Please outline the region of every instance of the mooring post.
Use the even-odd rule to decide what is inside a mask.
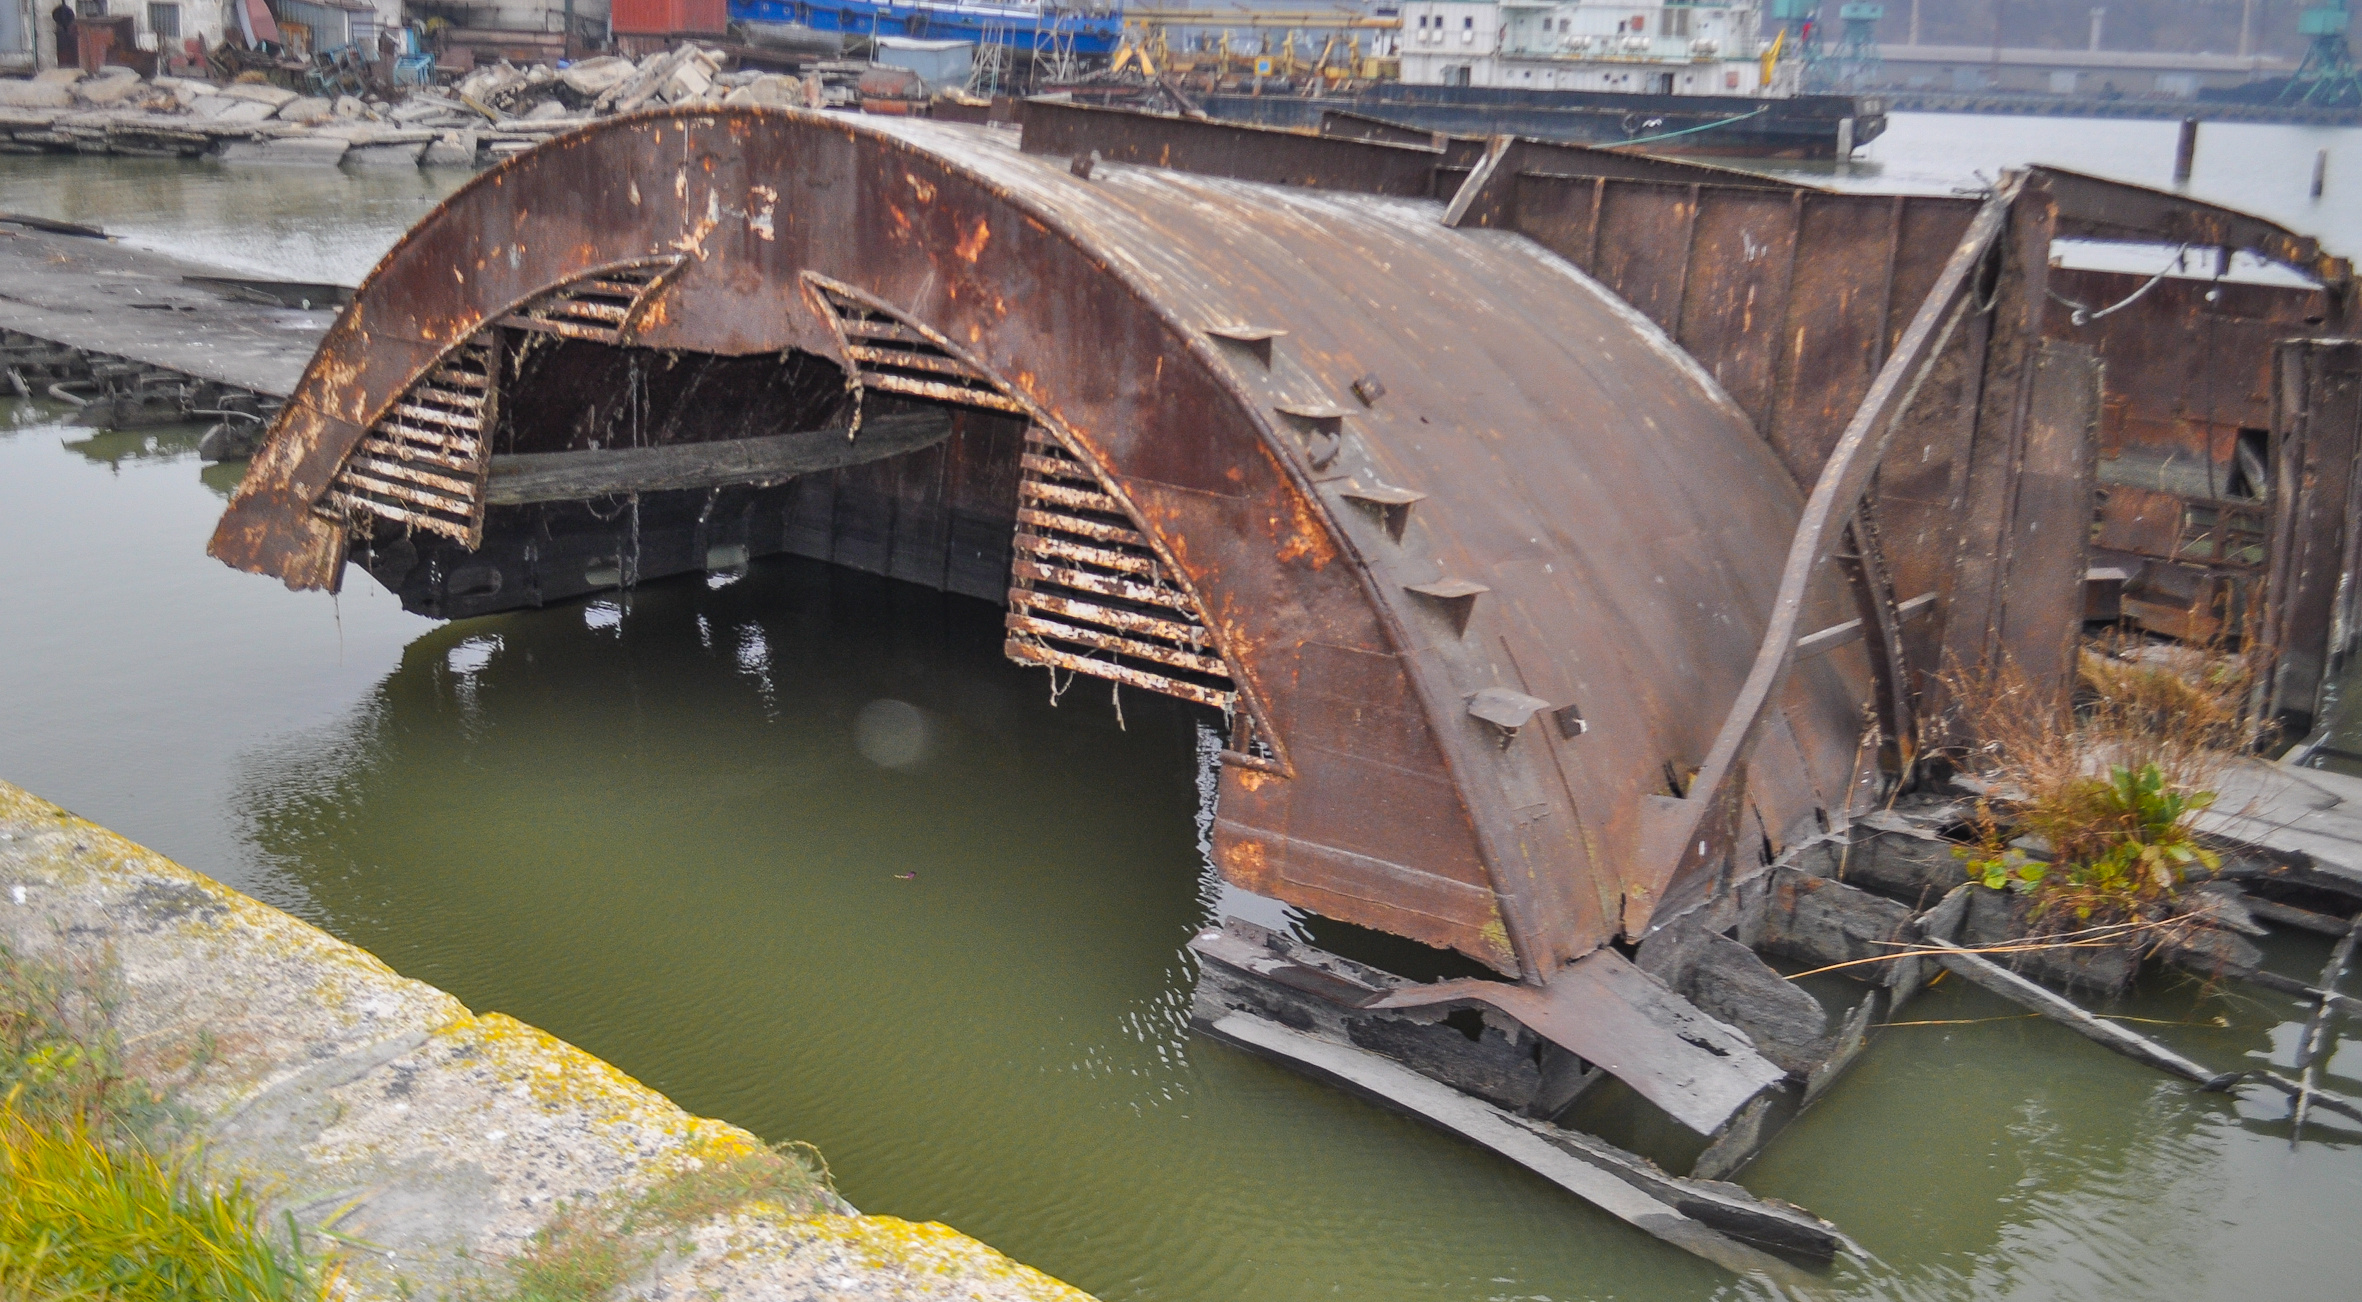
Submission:
[[[2310,197],[2317,199],[2323,195],[2328,154],[2328,149],[2322,149],[2317,151],[2312,170],[2310,185]]]
[[[1849,116],[1840,119],[1837,126],[1835,157],[1841,165],[1850,162],[1854,148],[1855,132],[1855,119]]]
[[[2174,165],[2173,180],[2177,185],[2187,183],[2191,177],[2197,141],[2199,121],[2196,117],[2186,117],[2181,121]]]

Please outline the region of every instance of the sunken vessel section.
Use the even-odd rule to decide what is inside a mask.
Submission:
[[[1758,1247],[1822,1258],[1846,1246],[1833,1228],[1654,1166],[1555,1120],[1610,1079],[1696,1138],[1688,1175],[1719,1180],[1826,1087],[1926,975],[1917,962],[1857,966],[1859,999],[1830,1013],[1762,955],[1820,966],[1981,938],[1951,856],[1907,836],[1884,877],[1838,880],[1848,826],[1884,817],[1942,731],[1944,670],[2003,664],[2063,700],[2090,602],[2162,610],[2194,589],[2238,591],[2278,633],[2271,711],[2314,711],[2355,599],[2343,526],[2318,527],[2314,462],[2353,464],[2353,425],[2269,394],[2338,393],[2352,353],[2282,343],[2350,329],[2351,268],[2284,228],[2184,198],[2046,168],[2012,175],[1987,195],[1861,195],[1673,160],[1529,139],[1332,136],[1027,100],[1017,130],[767,109],[684,109],[599,122],[481,175],[410,232],[354,295],[267,435],[210,543],[217,558],[301,588],[334,589],[356,562],[418,610],[458,617],[790,552],[999,602],[1013,660],[1204,705],[1225,720],[1213,856],[1231,884],[1330,917],[1459,953],[1493,976],[1419,983],[1239,922],[1200,934],[1196,1020],[1208,1033],[1437,1121],[1657,1236],[1739,1269],[1768,1269]],[[2053,243],[2092,240],[2241,249],[2294,272],[2305,289],[2242,286],[2209,296],[2053,263]],[[2129,492],[2135,456],[2248,445],[2189,422],[2188,386],[2256,395],[2212,412],[2228,431],[2274,430],[2248,483],[2287,485],[2240,504]],[[2183,530],[2242,511],[2256,542],[2229,551]],[[2220,301],[2236,328],[2188,328]]]

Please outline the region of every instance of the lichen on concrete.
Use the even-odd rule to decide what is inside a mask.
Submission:
[[[109,957],[123,981],[119,1025],[126,1042],[169,1064],[174,1101],[195,1117],[214,1170],[240,1174],[306,1227],[331,1231],[347,1253],[346,1280],[355,1298],[433,1297],[465,1290],[497,1294],[506,1264],[562,1210],[632,1199],[693,1168],[759,1151],[763,1143],[740,1127],[691,1115],[606,1062],[500,1013],[474,1014],[446,992],[400,976],[372,955],[0,781],[0,944],[31,957]],[[945,1226],[858,1215],[825,1190],[812,1209],[756,1201],[677,1228],[671,1249],[620,1294],[650,1301],[696,1297],[1087,1302],[1087,1296]]]

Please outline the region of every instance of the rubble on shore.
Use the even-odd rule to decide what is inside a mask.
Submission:
[[[309,165],[482,167],[608,115],[666,106],[755,104],[814,108],[851,106],[859,101],[856,83],[866,63],[816,63],[802,76],[752,69],[726,72],[724,54],[686,42],[638,60],[602,55],[558,69],[544,64],[520,70],[505,61],[473,70],[449,86],[407,87],[399,100],[308,95],[256,80],[228,84],[166,76],[143,78],[129,68],[107,66],[94,76],[73,68],[47,70],[29,79],[0,79],[0,152],[109,154],[162,157],[213,157],[225,162]]]

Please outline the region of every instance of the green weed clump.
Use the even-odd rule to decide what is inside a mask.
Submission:
[[[2116,641],[2082,651],[2073,701],[2051,702],[2012,665],[1981,675],[1946,675],[1959,732],[1978,740],[1958,754],[1960,765],[1984,781],[1969,820],[1969,843],[1955,849],[1974,881],[2027,894],[2037,919],[2064,914],[2086,923],[2117,924],[2158,920],[2192,874],[2219,869],[2220,859],[2198,839],[2190,824],[2216,800],[2212,785],[2224,764],[2259,740],[2247,707],[2252,678],[2242,658]]]
[[[0,949],[0,1302],[313,1302],[328,1295],[337,1270],[304,1254],[291,1221],[282,1240],[264,1230],[256,1197],[238,1181],[208,1182],[183,1114],[163,1090],[133,1071],[115,1021],[122,983],[104,954],[53,964]],[[202,1056],[199,1046],[179,1056],[189,1062]]]
[[[159,1154],[141,1144],[111,1144],[80,1114],[33,1120],[13,1096],[0,1106],[0,1297],[15,1302],[212,1302],[311,1302],[325,1293],[289,1230],[286,1244],[275,1243],[259,1229],[255,1198],[238,1182],[211,1188],[189,1168],[185,1154]]]
[[[795,1145],[710,1156],[661,1180],[636,1197],[561,1207],[507,1265],[504,1289],[475,1291],[465,1302],[599,1302],[656,1262],[664,1253],[684,1247],[687,1230],[714,1217],[755,1203],[775,1204],[796,1215],[817,1209],[829,1188],[826,1170],[807,1146]]]

